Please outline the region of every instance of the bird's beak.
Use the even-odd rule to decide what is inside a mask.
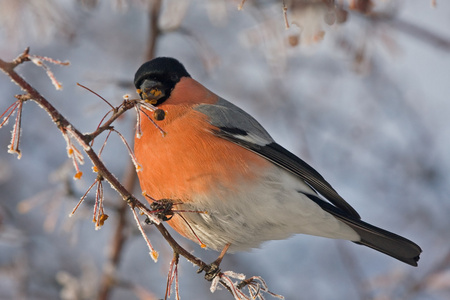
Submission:
[[[141,99],[153,105],[155,105],[159,102],[157,101],[166,95],[165,94],[163,86],[160,82],[146,79],[141,85],[139,89],[137,89],[137,93],[140,95]]]

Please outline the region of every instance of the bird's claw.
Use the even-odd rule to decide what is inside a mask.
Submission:
[[[208,281],[212,281],[221,271],[218,264],[214,262],[208,265],[205,265],[199,268],[197,271],[198,274],[204,271],[205,271],[205,273],[204,278]]]

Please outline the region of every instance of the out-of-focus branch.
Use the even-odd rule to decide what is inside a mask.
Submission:
[[[113,234],[110,246],[108,260],[105,264],[99,289],[98,300],[107,300],[110,294],[115,285],[116,272],[118,268],[124,246],[128,238],[126,235],[127,220],[127,206],[125,202],[122,202],[117,213],[118,220]],[[150,33],[147,53],[146,58],[148,60],[152,59],[155,55],[156,43],[161,32],[159,29],[158,22],[160,14],[161,0],[156,0],[153,3],[149,11]],[[123,178],[124,185],[128,190],[132,191],[137,181],[137,177],[134,164],[129,162]],[[94,138],[97,132],[110,126],[112,122],[106,122],[94,132],[91,134]],[[108,121],[112,119],[111,117]]]
[[[146,55],[146,59],[149,60],[153,58],[154,58],[157,41],[161,33],[161,31],[158,24],[159,22],[160,13],[161,9],[161,0],[154,0],[152,5],[149,11],[149,20],[150,24],[149,29],[149,36],[148,47]]]
[[[446,270],[446,269],[450,267],[450,250],[443,258],[436,263],[435,264],[427,273],[418,280],[413,281],[414,283],[408,288],[407,292],[407,296],[426,290],[431,281],[435,275]]]
[[[357,11],[354,15],[365,19],[373,23],[380,24],[384,24],[388,25],[393,29],[417,39],[448,51],[450,48],[450,37],[444,37],[434,32],[419,25],[397,18],[392,14],[380,13],[362,14]]]
[[[443,37],[432,31],[422,27],[413,23],[398,19],[397,19],[389,21],[395,30],[400,31],[420,40],[427,42],[430,44],[446,50],[450,50],[450,37],[448,38]]]

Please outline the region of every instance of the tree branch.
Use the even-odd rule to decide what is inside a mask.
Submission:
[[[84,135],[79,131],[49,102],[35,89],[18,74],[14,70],[19,64],[29,60],[26,58],[29,50],[27,49],[24,53],[12,62],[6,62],[0,59],[0,69],[8,76],[28,95],[29,99],[35,102],[47,112],[52,120],[61,131],[66,135],[68,130],[80,145],[91,161],[98,168],[98,174],[110,183],[111,187],[117,191],[120,195],[130,206],[138,208],[143,212],[151,216],[151,211],[131,194],[107,168],[89,144],[91,140],[109,127],[110,125],[118,116],[113,116],[114,120],[104,123],[108,126],[103,126],[91,135]],[[134,107],[135,103],[129,101],[130,105],[122,105],[121,107],[120,114],[133,107]]]

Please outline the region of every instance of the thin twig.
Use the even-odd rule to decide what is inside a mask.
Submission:
[[[137,99],[132,99],[130,100],[124,100],[122,104],[117,108],[115,108],[114,107],[112,116],[100,126],[93,132],[88,134],[85,134],[85,139],[89,142],[96,138],[99,135],[106,130],[108,130],[111,128],[111,124],[124,113],[135,106],[139,100]]]
[[[35,102],[47,112],[52,120],[62,132],[69,131],[72,135],[83,148],[85,152],[91,161],[97,168],[100,175],[109,182],[112,188],[116,190],[127,203],[132,204],[141,209],[144,209],[146,213],[150,214],[149,210],[133,196],[107,168],[97,155],[94,150],[90,147],[89,143],[94,135],[84,135],[77,129],[48,101],[35,89],[19,75],[13,70],[17,65],[16,61],[26,61],[26,59],[20,59],[20,57],[15,60],[14,62],[8,63],[0,59],[0,68],[4,72],[24,91],[29,95],[31,100]],[[132,105],[121,105],[123,112],[133,107]],[[96,131],[96,135],[101,134],[100,129]]]
[[[122,251],[129,236],[125,230],[129,225],[126,218],[128,210],[127,211],[128,204],[122,201],[117,212],[117,220],[114,232],[112,236],[112,240],[109,245],[108,260],[104,267],[97,300],[107,300],[111,292],[115,282],[117,268],[123,253]],[[124,186],[129,190],[133,190],[136,183],[137,176],[135,176],[135,168],[133,164],[129,163],[123,177]]]
[[[186,258],[187,260],[201,268],[206,269],[208,268],[208,265],[200,259],[190,253],[177,243],[163,225],[164,224],[162,224],[155,225],[156,227],[160,232],[175,252]]]
[[[114,109],[114,106],[110,103],[103,97],[96,92],[89,88],[79,83],[77,83],[77,85],[83,88],[92,93],[101,99],[113,109]]]

